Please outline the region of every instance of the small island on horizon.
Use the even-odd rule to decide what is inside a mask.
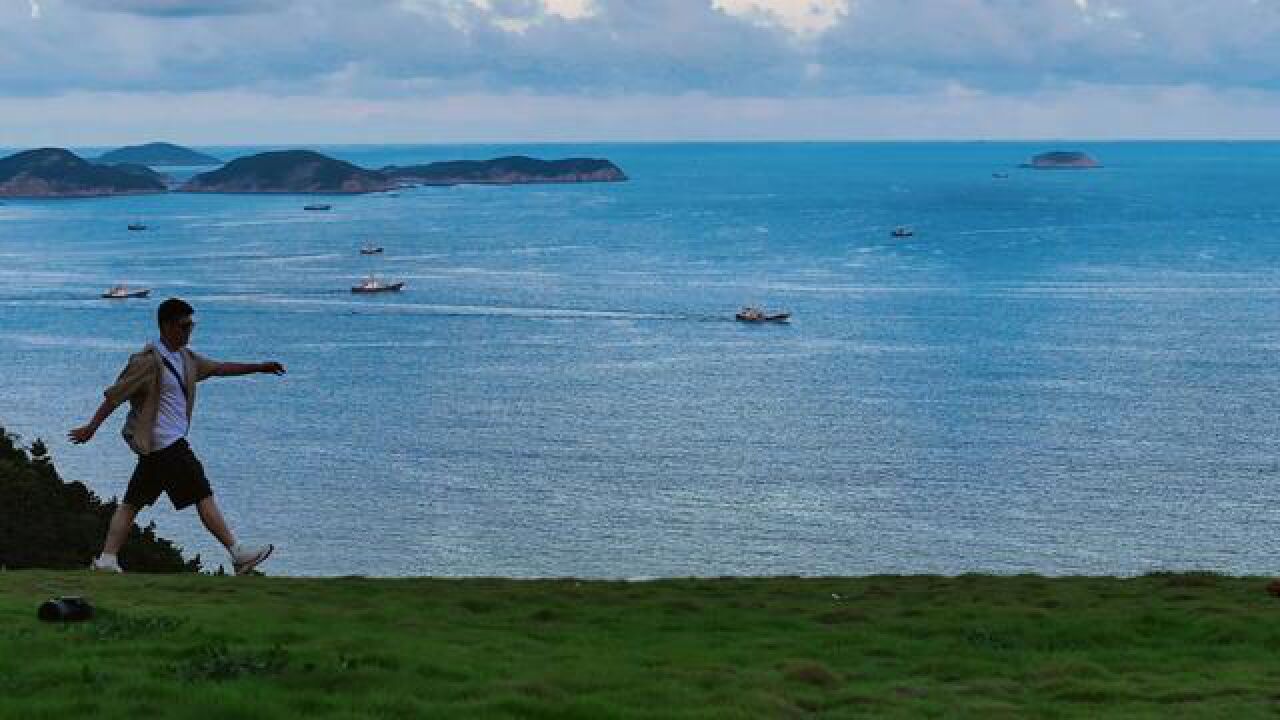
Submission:
[[[1097,168],[1102,166],[1098,161],[1084,152],[1074,151],[1052,151],[1035,155],[1029,163],[1022,165],[1026,167],[1040,169],[1057,169],[1061,168],[1074,169]]]
[[[219,165],[224,162],[215,157],[181,146],[165,142],[153,142],[140,145],[122,147],[105,153],[96,159],[95,163],[114,165],[125,163],[148,166],[196,166]]]

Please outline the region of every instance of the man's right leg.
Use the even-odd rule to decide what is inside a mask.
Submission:
[[[213,495],[208,495],[197,502],[197,511],[202,522],[208,531],[218,539],[226,548],[231,557],[234,573],[238,575],[247,574],[255,569],[259,564],[267,559],[273,550],[273,545],[269,544],[262,546],[244,546],[237,543],[233,534],[222,515]]]
[[[235,538],[222,515],[218,506],[212,495],[200,499],[197,503],[197,512],[205,528],[230,551],[236,544]]]
[[[121,572],[117,556],[127,538],[133,523],[138,513],[138,508],[128,503],[121,502],[117,507],[110,522],[101,555],[92,562],[92,569],[108,572]]]
[[[182,440],[172,445],[173,451],[166,456],[170,481],[167,490],[175,508],[181,510],[195,503],[201,521],[205,527],[227,550],[230,556],[234,572],[238,575],[250,573],[272,553],[273,545],[247,546],[239,544],[222,514],[216,501],[202,464],[186,441]]]

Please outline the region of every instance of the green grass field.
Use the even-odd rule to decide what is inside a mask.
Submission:
[[[0,571],[0,718],[249,718],[422,717],[663,718],[780,717],[1189,717],[1222,718],[1276,717],[1280,709],[1280,601],[1264,593],[1265,580],[1204,574],[1154,575],[1134,579],[961,576],[673,580],[645,583],[550,581],[95,575],[86,572]],[[64,626],[39,623],[35,611],[40,601],[64,593],[88,595],[100,612],[94,622]]]

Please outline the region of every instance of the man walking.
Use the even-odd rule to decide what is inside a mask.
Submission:
[[[195,324],[191,305],[172,297],[159,305],[157,312],[160,337],[132,356],[114,384],[104,392],[105,398],[89,424],[69,431],[68,438],[75,444],[87,443],[118,406],[128,399],[131,407],[123,429],[124,438],[139,458],[123,499],[112,517],[101,555],[92,562],[92,570],[122,573],[117,556],[139,511],[166,492],[177,511],[195,504],[203,526],[227,548],[236,574],[247,574],[270,556],[274,545],[246,546],[238,543],[219,510],[203,468],[186,439],[196,399],[196,384],[210,377],[236,376],[257,373],[285,374],[285,368],[278,362],[252,363],[214,362],[186,348]]]

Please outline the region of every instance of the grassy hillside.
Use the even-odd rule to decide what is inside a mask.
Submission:
[[[1264,580],[1210,575],[1155,575],[1131,580],[986,576],[680,580],[638,584],[575,581],[299,579],[194,575],[92,575],[86,572],[0,572],[0,717],[350,718],[355,717],[864,717],[1273,717],[1280,709],[1280,602],[1263,592]],[[35,620],[37,603],[57,594],[85,594],[101,609],[96,622],[54,627]]]

